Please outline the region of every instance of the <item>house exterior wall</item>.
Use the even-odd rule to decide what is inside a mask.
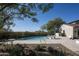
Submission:
[[[79,28],[74,28],[73,34],[74,38],[79,38]]]
[[[64,30],[66,37],[71,38],[73,38],[73,27],[68,25],[63,24],[61,27],[61,32],[62,34]]]

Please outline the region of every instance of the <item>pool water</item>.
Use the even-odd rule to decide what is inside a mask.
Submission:
[[[46,40],[47,38],[47,36],[33,36],[29,37],[24,37],[19,39],[22,40],[28,40],[35,41],[42,40]]]

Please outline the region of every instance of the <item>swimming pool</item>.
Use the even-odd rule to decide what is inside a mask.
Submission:
[[[26,40],[29,41],[27,40],[35,41],[42,40],[46,40],[47,38],[47,36],[33,36],[29,37],[24,37],[19,39],[22,40]]]

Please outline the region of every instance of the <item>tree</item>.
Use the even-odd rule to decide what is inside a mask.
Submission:
[[[52,34],[60,31],[59,30],[59,29],[61,25],[65,23],[61,18],[55,18],[55,19],[48,21],[48,23],[42,26],[42,30],[43,29],[47,30],[51,35],[52,32]]]
[[[43,14],[44,13],[50,10],[51,7],[52,9],[53,5],[54,4],[49,3],[41,4],[43,3],[36,4],[38,3],[26,3],[28,4],[22,3],[4,3],[6,4],[0,3],[0,28],[4,28],[5,30],[9,30],[11,25],[15,25],[14,24],[13,22],[15,18],[22,19],[26,20],[24,19],[30,19],[34,22],[38,22],[37,18],[36,17],[36,16],[40,10]]]

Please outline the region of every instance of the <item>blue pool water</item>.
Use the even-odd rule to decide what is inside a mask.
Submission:
[[[40,40],[46,40],[47,38],[47,36],[33,36],[29,37],[24,37],[19,39],[24,40],[30,40],[34,41],[35,39],[35,41]]]

